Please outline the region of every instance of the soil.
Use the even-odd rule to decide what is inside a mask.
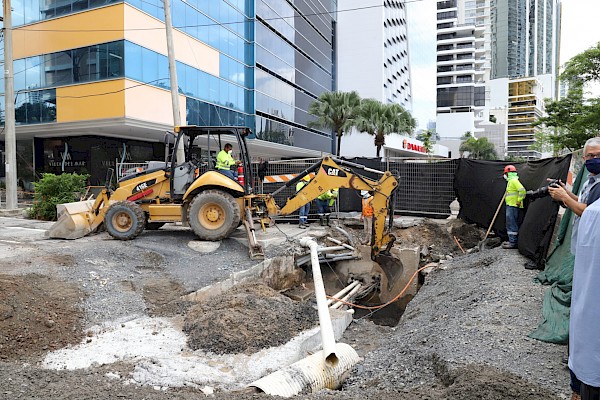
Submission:
[[[315,326],[317,314],[311,302],[297,303],[265,286],[256,284],[240,287],[202,304],[191,304],[179,300],[181,295],[229,277],[232,272],[248,268],[246,249],[232,241],[224,241],[219,251],[209,255],[199,255],[188,250],[180,232],[173,234],[163,229],[129,242],[114,241],[99,235],[76,242],[55,242],[45,248],[24,242],[19,248],[28,250],[0,259],[0,383],[0,399],[106,400],[123,398],[132,400],[195,399],[206,396],[200,387],[166,387],[141,385],[132,379],[136,361],[97,365],[75,370],[45,370],[40,362],[48,353],[90,340],[86,329],[103,323],[146,314],[156,317],[184,316],[189,348],[220,354],[249,353],[284,343],[301,331]],[[463,256],[453,237],[457,238],[465,250],[476,246],[482,232],[458,221],[444,224],[426,220],[421,226],[395,230],[400,245],[427,248],[428,257],[453,255],[443,267],[432,272],[396,327],[378,326],[364,318],[355,320],[340,340],[353,346],[361,358],[341,390],[302,395],[302,399],[458,400],[495,399],[538,400],[566,399],[568,394],[568,372],[559,362],[566,352],[564,347],[535,341],[527,337],[539,320],[544,289],[532,282],[535,272],[522,268],[524,259],[516,252],[493,249]],[[220,392],[216,389],[213,399],[272,399],[268,395],[243,392]],[[148,359],[151,364],[162,360]]]
[[[481,228],[471,224],[467,224],[461,220],[455,219],[447,223],[443,224],[430,220],[425,219],[421,224],[412,227],[395,229],[394,234],[397,238],[396,242],[398,246],[419,246],[421,250],[422,265],[432,261],[436,262],[441,259],[445,259],[448,255],[453,256],[460,255],[468,249],[475,248],[482,239],[485,233]]]
[[[78,307],[84,295],[75,284],[59,281],[46,276],[31,274],[23,276],[0,275],[0,359],[7,360],[26,360],[53,350],[77,343],[84,337],[82,326],[83,313]]]
[[[263,284],[253,283],[238,286],[218,297],[210,299],[205,304],[199,304],[191,308],[185,318],[184,330],[188,336],[188,346],[194,350],[203,349],[217,354],[234,353],[242,353],[251,354],[263,348],[274,347],[285,343],[304,330],[314,327],[317,322],[317,314],[311,303],[306,302],[298,303]]]

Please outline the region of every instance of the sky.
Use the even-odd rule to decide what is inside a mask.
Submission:
[[[427,122],[435,119],[436,85],[436,18],[436,0],[423,0],[411,2],[407,1],[407,6],[409,29],[409,54],[411,66],[411,72],[413,103],[413,116],[418,120],[418,129],[426,129]],[[600,29],[596,28],[600,18],[600,0],[562,0],[562,16],[560,64],[562,65],[572,57],[597,44],[600,40]],[[596,96],[600,96],[600,85],[588,88]]]

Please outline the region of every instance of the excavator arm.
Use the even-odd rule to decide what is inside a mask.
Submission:
[[[343,160],[338,160],[327,156],[292,179],[284,186],[265,198],[265,202],[269,216],[289,215],[302,206],[310,202],[328,190],[336,188],[345,188],[357,190],[365,190],[373,193],[372,205],[374,209],[371,258],[375,259],[381,252],[389,250],[395,241],[395,237],[385,229],[386,225],[386,218],[389,214],[391,196],[398,185],[396,178],[388,171],[384,172],[368,168],[364,166]],[[305,176],[311,173],[315,173],[314,178],[297,193],[293,197],[289,198],[283,206],[279,207],[275,201],[274,196],[285,188],[294,185]],[[376,173],[381,175],[380,180],[373,180],[357,174],[356,170]]]

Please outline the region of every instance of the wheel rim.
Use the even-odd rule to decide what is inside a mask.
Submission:
[[[128,212],[122,211],[116,213],[111,220],[113,227],[118,231],[122,233],[126,232],[131,229],[133,224],[133,220]]]
[[[219,229],[224,225],[225,221],[225,212],[222,206],[218,204],[214,203],[209,203],[202,206],[199,211],[198,219],[201,225],[208,229]]]

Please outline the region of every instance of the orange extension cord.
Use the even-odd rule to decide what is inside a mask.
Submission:
[[[363,306],[344,301],[331,296],[325,296],[329,299],[331,299],[352,307],[369,310],[377,310],[385,307],[400,299],[406,291],[419,272],[429,267],[430,266],[425,266],[420,268],[414,273],[410,279],[407,284],[399,294],[391,300],[383,304],[375,306]]]

